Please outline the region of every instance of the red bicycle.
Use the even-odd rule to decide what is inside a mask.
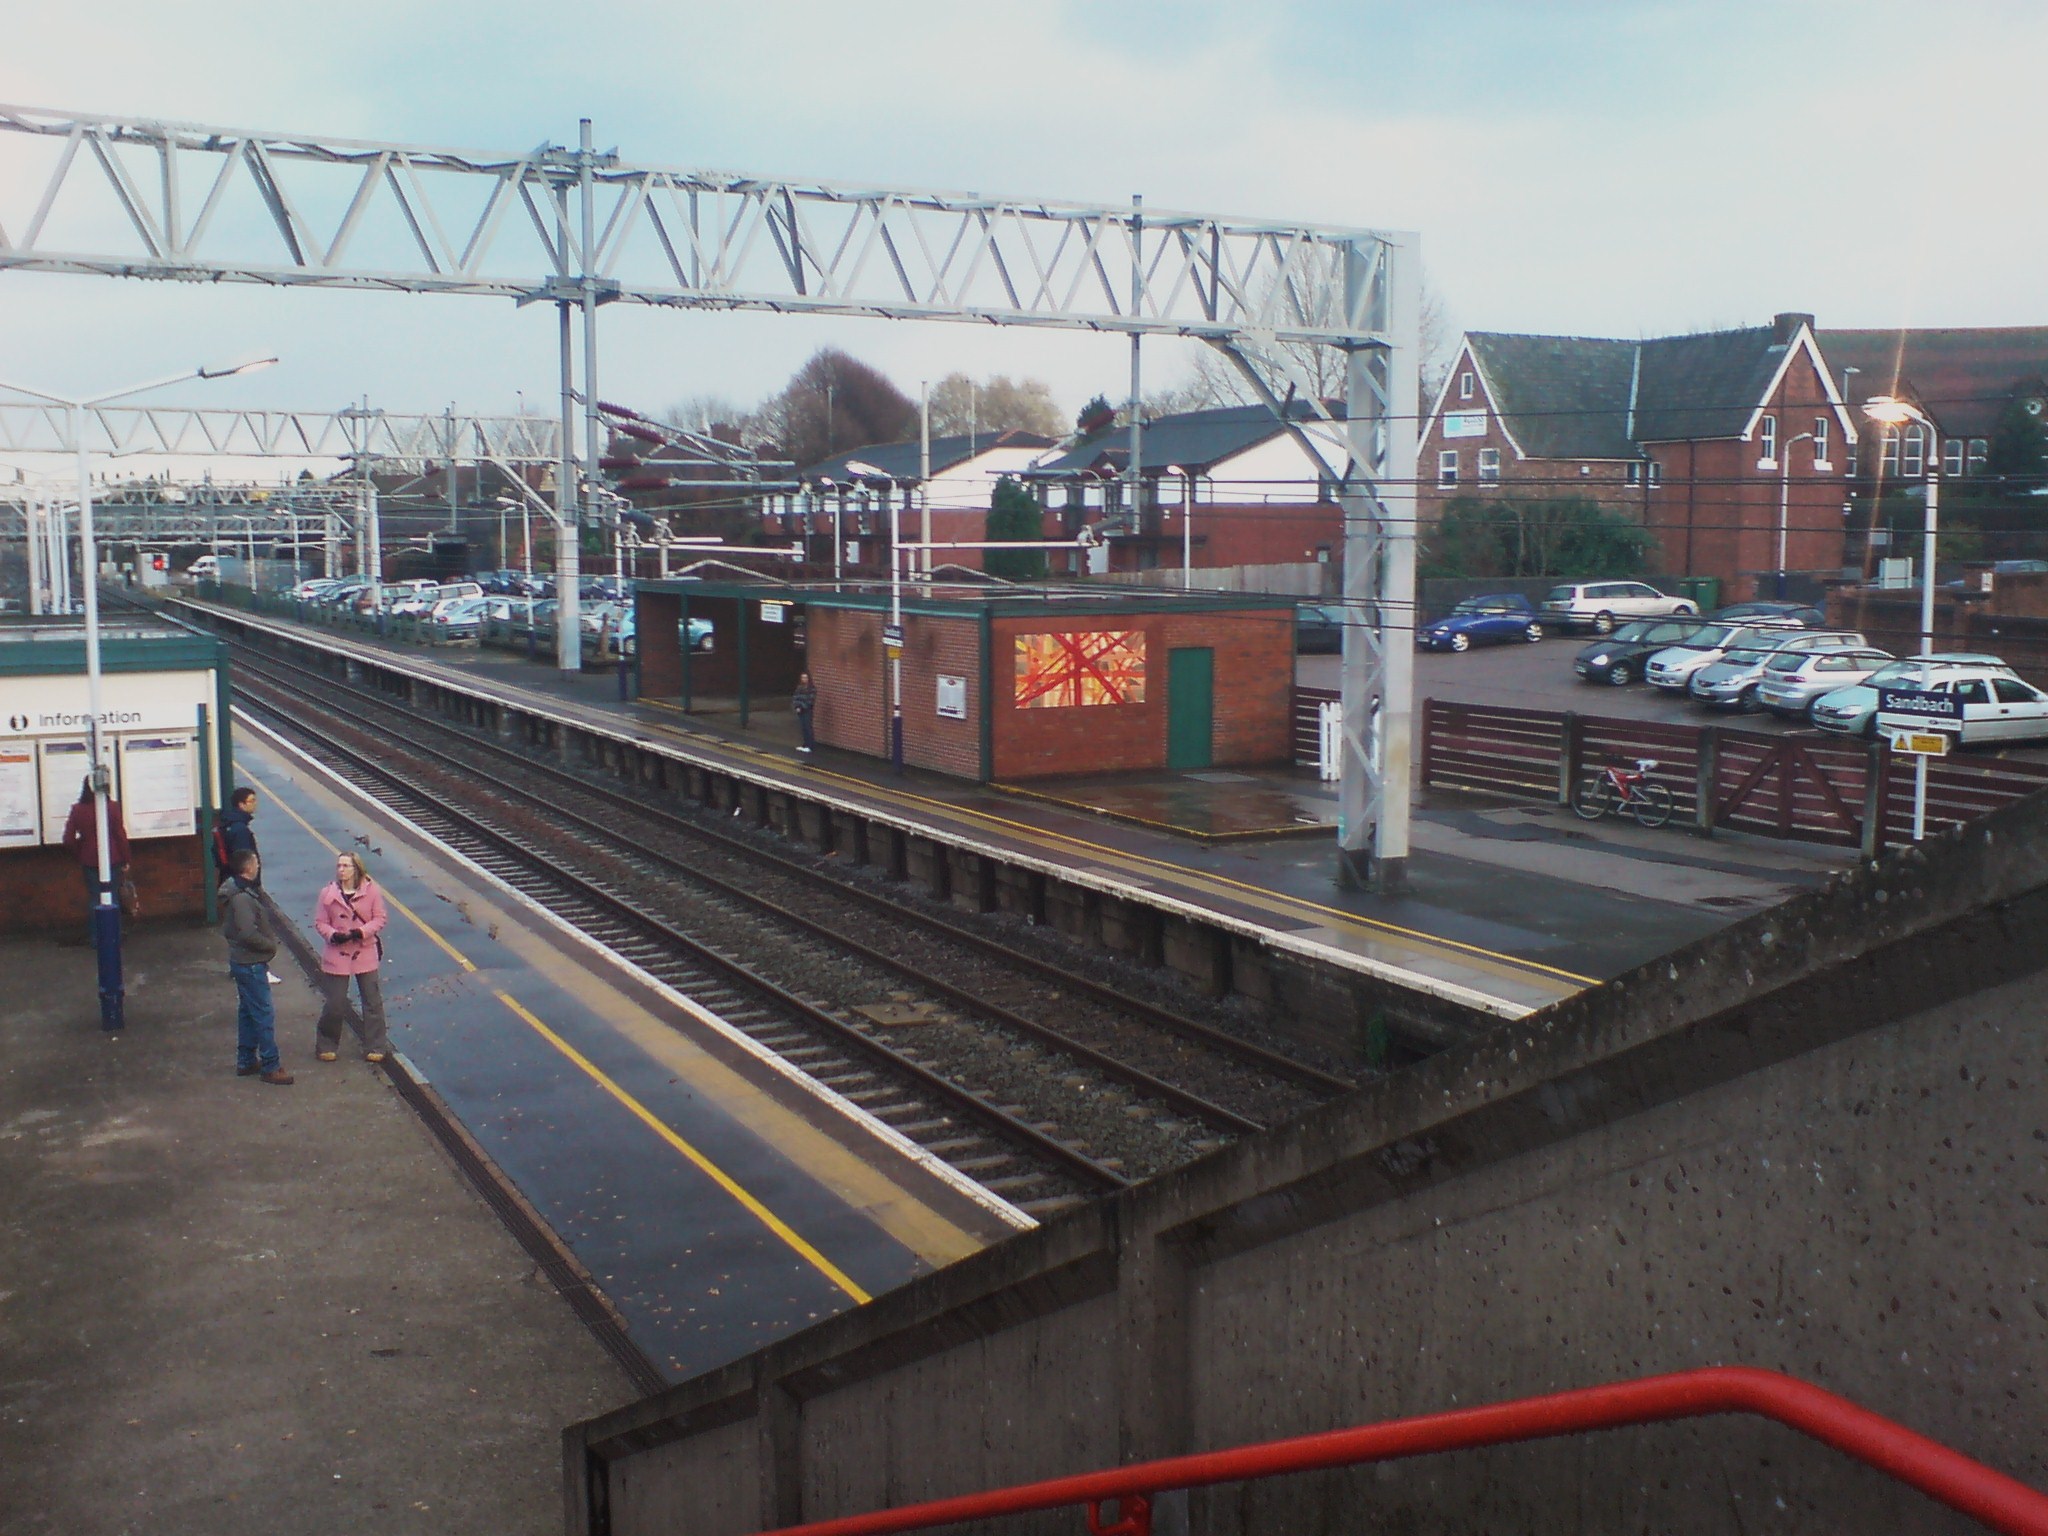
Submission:
[[[1615,765],[1589,770],[1574,790],[1570,801],[1572,810],[1583,819],[1597,820],[1609,814],[1629,813],[1645,828],[1661,827],[1671,819],[1674,801],[1668,787],[1650,781],[1647,776],[1659,766],[1657,759],[1636,759],[1634,771]]]

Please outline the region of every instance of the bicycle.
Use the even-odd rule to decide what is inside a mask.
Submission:
[[[1633,771],[1614,765],[1589,771],[1574,789],[1570,802],[1572,811],[1585,820],[1598,820],[1611,812],[1618,816],[1627,810],[1645,828],[1661,827],[1671,819],[1674,801],[1668,787],[1649,781],[1647,776],[1659,766],[1656,759],[1637,759]]]

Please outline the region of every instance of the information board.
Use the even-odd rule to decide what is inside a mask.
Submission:
[[[90,759],[86,741],[44,741],[40,743],[40,777],[42,808],[42,843],[59,844],[73,804],[77,801]]]
[[[120,740],[120,793],[126,830],[130,840],[175,836],[194,835],[196,795],[192,768],[193,740],[189,734],[125,737]]]
[[[940,718],[963,719],[967,718],[967,681],[965,677],[940,674],[936,680],[936,713]]]
[[[33,846],[41,841],[39,781],[37,774],[37,755],[32,745],[0,747],[0,847]]]

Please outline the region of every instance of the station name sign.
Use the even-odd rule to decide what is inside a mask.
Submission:
[[[1954,694],[1917,689],[1879,687],[1879,716],[1903,716],[1937,725],[1960,727],[1963,718],[1961,702]]]

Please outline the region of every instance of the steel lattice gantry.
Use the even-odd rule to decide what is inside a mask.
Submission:
[[[1202,339],[1229,354],[1271,403],[1306,399],[1317,418],[1292,427],[1332,470],[1346,509],[1345,745],[1339,842],[1345,874],[1359,875],[1369,854],[1383,883],[1396,883],[1407,851],[1418,276],[1414,236],[1377,230],[963,193],[857,186],[634,163],[592,148],[587,121],[578,145],[504,154],[0,106],[0,268],[268,285],[477,294],[559,306],[562,357],[562,513],[574,522],[572,314],[583,315],[584,478],[597,483],[595,312],[604,302],[946,320]],[[1290,355],[1319,345],[1347,353],[1347,398],[1340,412],[1315,399]]]

